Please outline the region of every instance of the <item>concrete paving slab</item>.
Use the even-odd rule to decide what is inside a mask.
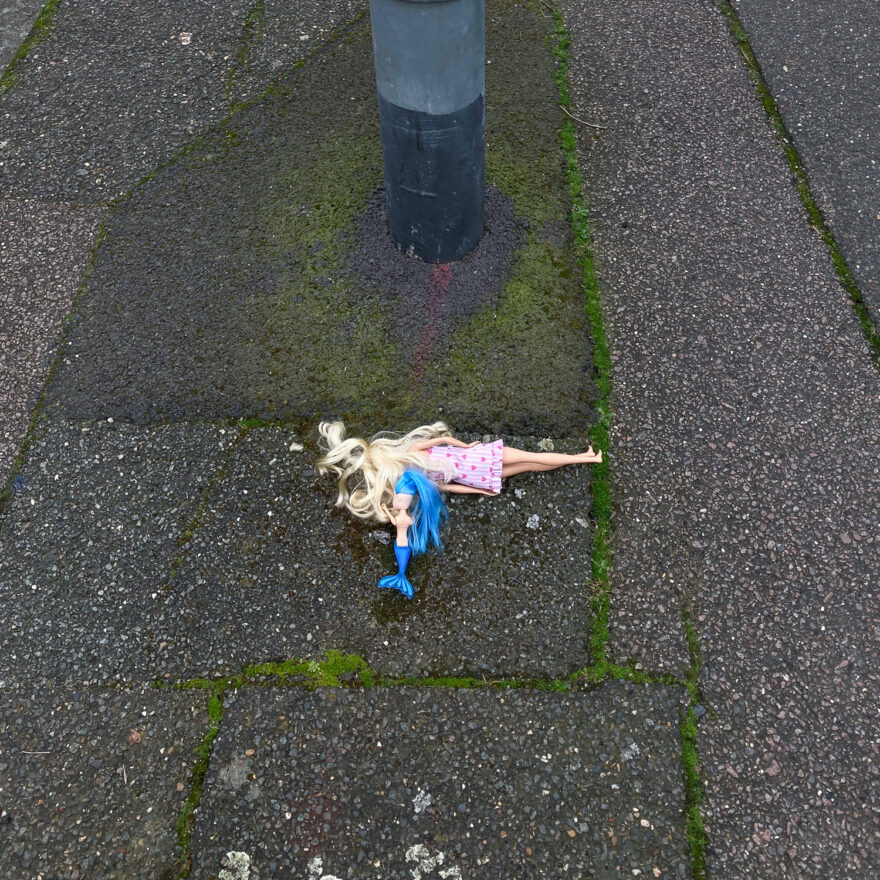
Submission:
[[[205,695],[193,692],[34,689],[24,688],[0,693],[0,848],[3,854],[0,876],[7,878],[63,877],[78,880],[89,878],[122,878],[156,880],[177,876],[179,852],[175,827],[188,794],[196,749],[208,727]]]
[[[451,519],[444,531],[445,552],[414,559],[407,572],[417,591],[413,601],[377,588],[378,578],[396,570],[389,528],[360,524],[344,511],[334,509],[335,484],[331,478],[316,478],[313,468],[319,453],[313,439],[303,453],[290,453],[288,432],[272,428],[251,431],[234,451],[223,481],[212,495],[165,600],[155,613],[155,641],[164,646],[153,664],[174,680],[239,672],[246,663],[320,657],[328,648],[359,653],[378,670],[401,675],[563,676],[588,662],[591,525],[588,520],[590,468],[574,468],[511,479],[500,497],[450,498]]]
[[[813,195],[831,227],[876,324],[880,324],[880,120],[880,46],[877,39],[877,5],[871,0],[825,0],[807,4],[790,0],[732,0],[782,116],[803,161]]]
[[[875,525],[880,517],[880,380],[863,335],[822,243],[809,226],[785,161],[720,13],[707,3],[653,3],[647,16],[644,3],[563,4],[573,35],[573,113],[609,127],[598,137],[584,136],[580,152],[594,232],[614,367],[614,493],[619,502],[611,611],[611,654],[620,661],[634,654],[648,667],[682,671],[687,662],[678,622],[683,604],[692,607],[702,654],[700,686],[715,719],[700,730],[699,749],[705,767],[709,873],[735,878],[869,878],[876,872],[860,851],[876,853],[876,794],[864,800],[866,774],[873,774],[878,724],[872,692],[878,669],[876,614],[880,564]],[[844,721],[837,678],[854,663]]]
[[[571,243],[568,190],[558,145],[546,132],[559,122],[553,56],[546,42],[548,25],[537,10],[493,18],[490,47],[506,46],[491,65],[497,98],[488,117],[487,174],[495,185],[488,200],[487,231],[479,248],[459,263],[438,269],[399,254],[390,246],[381,209],[382,168],[369,30],[364,21],[285,80],[262,101],[239,112],[224,129],[140,188],[113,213],[85,296],[65,340],[64,360],[49,394],[50,404],[72,419],[115,417],[139,422],[248,416],[277,420],[331,413],[359,421],[363,432],[434,420],[439,412],[463,431],[582,437],[594,419],[592,369],[582,286]]]
[[[728,667],[705,676],[714,694],[723,693],[725,711],[701,726],[699,744],[708,785],[705,815],[709,838],[710,864],[720,876],[759,878],[777,876],[782,878],[827,877],[868,880],[880,873],[880,771],[876,757],[879,728],[876,695],[880,686],[880,639],[876,606],[870,631],[854,626],[849,632],[829,625],[821,614],[815,618],[813,641],[818,649],[808,659],[794,647],[803,640],[788,633],[782,619],[771,632],[750,630],[738,658],[735,681]],[[828,650],[823,643],[840,640],[839,650]]]
[[[368,10],[367,0],[302,0],[293,6],[280,0],[265,0],[263,11],[254,11],[253,26],[243,40],[247,53],[236,65],[229,96],[233,103],[253,99],[282,74],[326,43],[341,29]]]
[[[0,124],[6,144],[0,154],[0,188],[12,196],[104,203],[123,192],[159,164],[224,116],[228,107],[225,94],[228,73],[236,54],[251,0],[230,0],[226,2],[164,2],[135,6],[122,0],[87,5],[61,0],[49,33],[17,67],[18,83],[1,99]]]
[[[0,10],[0,71],[4,70],[29,32],[44,4],[41,0],[5,0]]]
[[[30,200],[1,200],[0,205],[0,390],[0,487],[5,484],[28,427],[32,412],[45,381],[58,341],[63,317],[70,310],[96,236],[101,210],[49,204]]]
[[[149,617],[171,572],[178,550],[178,542],[197,510],[207,484],[221,467],[235,432],[211,424],[140,429],[106,422],[87,425],[53,422],[44,426],[28,451],[0,530],[0,636],[4,661],[0,673],[3,684],[28,681],[95,683],[156,678],[155,670],[147,669]]]
[[[197,818],[192,847],[194,880],[216,876],[226,852],[245,853],[252,879],[276,877],[421,878],[546,878],[691,877],[685,841],[677,727],[678,691],[615,681],[588,693],[426,689],[319,690],[315,691],[253,689],[237,693],[222,723]]]

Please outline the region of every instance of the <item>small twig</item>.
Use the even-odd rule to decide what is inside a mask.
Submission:
[[[559,105],[563,112],[575,121],[585,126],[601,130],[607,130],[607,126],[600,125],[584,121],[570,113],[562,104]]]
[[[547,4],[546,0],[541,0],[542,5],[544,5],[551,13],[555,12],[554,8],[548,3]]]
[[[20,754],[37,755],[44,755],[51,754],[51,751],[34,751],[22,750]]]

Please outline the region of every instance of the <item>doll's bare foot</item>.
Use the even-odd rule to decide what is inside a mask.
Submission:
[[[579,460],[585,463],[601,463],[602,459],[602,454],[601,449],[598,453],[594,452],[592,445],[590,445],[587,451],[577,456]]]

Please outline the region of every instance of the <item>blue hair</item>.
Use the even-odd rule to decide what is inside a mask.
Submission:
[[[442,551],[442,541],[440,537],[440,526],[448,517],[448,511],[440,492],[434,483],[422,472],[414,469],[407,469],[395,485],[395,492],[401,494],[410,494],[414,496],[414,502],[411,514],[413,522],[408,531],[408,540],[414,556],[424,554],[432,545]]]

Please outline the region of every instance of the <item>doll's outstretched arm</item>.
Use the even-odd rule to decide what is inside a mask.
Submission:
[[[466,443],[450,435],[446,435],[428,440],[420,441],[413,443],[411,448],[416,451],[422,452],[426,451],[433,446],[438,446],[445,445],[463,448],[471,448],[479,444],[477,441]]]
[[[498,494],[487,490],[451,482],[438,485],[438,488],[442,491],[458,494],[478,494],[490,496],[494,496]]]

